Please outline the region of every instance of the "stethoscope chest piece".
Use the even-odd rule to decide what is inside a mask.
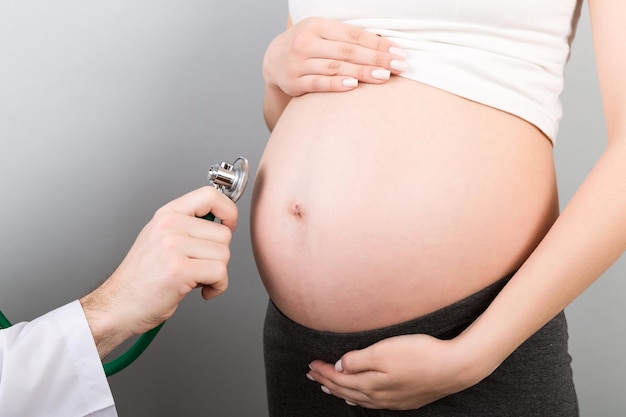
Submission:
[[[249,175],[249,164],[247,158],[239,156],[232,164],[223,161],[215,164],[209,168],[208,177],[210,184],[229,197],[234,203],[240,198],[246,187]]]

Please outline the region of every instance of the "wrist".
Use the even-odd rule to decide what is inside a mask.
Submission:
[[[113,305],[107,301],[107,297],[101,294],[103,288],[99,288],[80,299],[80,301],[97,349],[101,359],[105,357],[110,353],[125,340],[133,335],[130,331],[125,331],[125,327],[116,320],[114,313]]]
[[[471,326],[458,336],[454,340],[456,356],[460,364],[460,376],[466,383],[468,387],[476,384],[481,381],[495,371],[505,359],[507,355],[502,355],[495,343],[489,343],[486,338],[479,334],[478,330]]]

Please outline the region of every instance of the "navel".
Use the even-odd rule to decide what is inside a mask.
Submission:
[[[290,209],[290,214],[299,221],[302,220],[303,216],[303,212],[300,203],[296,202],[295,202],[291,204]]]

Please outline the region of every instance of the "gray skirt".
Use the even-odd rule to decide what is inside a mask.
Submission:
[[[489,377],[472,387],[416,410],[400,411],[367,409],[348,405],[342,400],[322,392],[319,384],[306,379],[309,363],[317,359],[333,364],[346,352],[367,347],[383,339],[406,334],[427,334],[440,339],[450,339],[456,337],[484,311],[508,281],[509,276],[460,301],[429,314],[410,321],[374,330],[349,333],[336,333],[313,330],[302,326],[289,319],[269,300],[264,327],[264,350],[269,413],[270,417],[406,416],[413,417],[448,416],[463,417],[578,417],[578,403],[572,377],[571,360],[567,347],[568,334],[564,312],[559,314],[516,350]]]

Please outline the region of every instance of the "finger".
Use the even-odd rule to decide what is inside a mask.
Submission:
[[[218,243],[224,245],[229,245],[232,239],[232,232],[227,226],[220,223],[208,221],[202,218],[196,217],[185,216],[186,218],[182,220],[183,224],[183,229],[188,236],[199,239]]]
[[[321,42],[312,43],[307,52],[310,57],[328,59],[357,64],[384,68],[397,73],[407,70],[408,66],[405,61],[406,53],[399,48],[395,47],[382,51],[353,44],[331,41]]]
[[[215,267],[219,268],[221,270],[223,267],[223,272],[219,273],[219,279],[215,280],[210,284],[203,284],[201,293],[203,298],[206,300],[216,297],[226,291],[228,287],[228,276],[226,270],[226,265],[224,264],[213,263]]]
[[[294,84],[295,90],[307,92],[335,92],[350,91],[358,86],[358,79],[347,76],[334,76],[312,75],[306,75],[297,79]]]
[[[314,18],[306,20],[305,24],[311,25],[313,30],[321,37],[328,40],[353,44],[380,51],[387,51],[392,47],[397,45],[389,40],[376,34],[361,28],[338,21],[327,19]]]
[[[310,378],[327,387],[335,389],[335,390],[341,388],[358,390],[356,375],[350,374],[345,374],[337,371],[333,365],[320,361],[314,361],[309,366],[310,369],[307,375]]]
[[[391,74],[399,72],[394,70],[392,71],[383,67],[367,65],[355,64],[343,61],[328,59],[311,59],[306,61],[301,70],[302,76],[313,75],[349,77],[362,82],[379,84],[384,82],[389,79]]]
[[[201,239],[187,236],[173,237],[168,244],[170,247],[173,246],[184,256],[190,259],[207,260],[218,261],[226,263],[230,260],[230,250],[227,244],[205,239]]]
[[[224,292],[228,287],[227,263],[215,260],[195,259],[187,263],[188,273],[189,278],[192,283],[189,287],[193,288],[202,287],[202,294],[203,298],[208,299]]]
[[[309,366],[310,370],[309,375],[319,382],[324,384],[329,383],[339,386],[359,390],[363,390],[363,385],[362,384],[365,379],[371,379],[376,377],[377,371],[366,371],[349,373],[337,370],[336,366],[331,364],[325,363],[321,361],[313,361]]]
[[[222,285],[218,285],[202,286],[201,294],[204,300],[209,300],[216,297],[220,295],[226,291],[228,286],[228,280],[226,280],[217,282]]]
[[[208,241],[194,242],[190,239],[176,238],[168,238],[163,245],[165,256],[161,256],[164,260],[160,266],[160,273],[171,281],[172,285],[180,288],[181,293],[185,293],[192,289],[204,285],[223,286],[218,282],[227,278],[227,265],[230,259],[230,249],[226,246]],[[172,245],[176,245],[172,252]]]
[[[345,354],[335,363],[335,369],[340,372],[347,374],[359,373],[369,371],[382,371],[375,365],[379,363],[376,359],[376,351],[375,347],[371,346],[365,349],[352,351]]]
[[[293,85],[295,91],[312,92],[336,92],[349,91],[357,87],[360,82],[375,84],[379,84],[383,83],[389,79],[391,74],[388,70],[370,67],[362,67],[362,73],[354,71],[355,75],[337,75],[333,76],[323,75],[304,75],[298,78]]]
[[[370,408],[375,408],[368,394],[359,386],[363,383],[359,381],[366,376],[347,375],[335,372],[332,365],[318,363],[311,367],[307,377],[311,380],[320,384],[322,389],[325,393],[330,394],[343,399],[350,405],[358,405]]]
[[[167,249],[180,252],[179,244],[176,240],[188,237],[210,241],[226,245],[230,244],[232,237],[232,231],[225,225],[200,218],[183,214],[175,211],[165,205],[155,215],[146,230],[150,230],[152,238],[155,242],[158,242]]]
[[[210,212],[220,219],[221,223],[233,230],[236,228],[237,220],[237,207],[230,199],[211,186],[206,186],[190,192],[172,201],[163,207],[163,209],[170,209],[183,214],[199,217],[206,215]]]
[[[355,406],[360,406],[366,408],[376,408],[369,398],[364,394],[358,391],[347,389],[340,387],[331,387],[324,385],[319,386],[323,392],[330,395],[343,399],[348,405]]]

